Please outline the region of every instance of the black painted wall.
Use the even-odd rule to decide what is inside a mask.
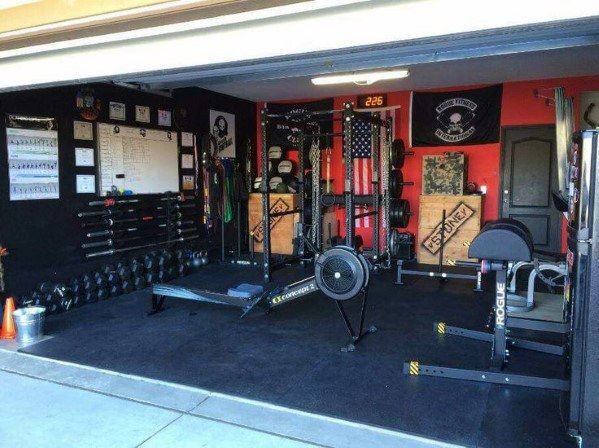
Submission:
[[[34,90],[0,94],[0,230],[0,244],[8,248],[10,253],[4,260],[7,293],[14,294],[28,293],[39,281],[62,281],[91,270],[101,263],[115,260],[107,257],[88,262],[80,249],[83,235],[76,215],[95,195],[75,193],[75,174],[95,174],[96,168],[75,167],[75,147],[95,146],[95,142],[73,141],[73,120],[82,120],[76,107],[76,94],[82,85],[61,88]],[[193,132],[200,135],[209,131],[210,127],[208,116],[210,108],[236,114],[236,136],[238,157],[244,157],[247,140],[255,141],[255,103],[196,88],[174,90],[172,98],[108,84],[95,84],[90,86],[102,103],[101,113],[96,122],[115,123],[136,126],[142,126],[134,121],[134,105],[150,106],[152,112],[151,123],[142,125],[148,128],[169,129],[157,126],[157,109],[185,108],[187,112],[187,119],[173,120],[172,130]],[[18,114],[56,118],[58,123],[59,144],[60,200],[9,201],[5,120],[6,114]],[[108,120],[108,104],[110,100],[125,103],[127,107],[126,122]],[[201,240],[197,244],[201,246],[205,242]],[[189,148],[182,152],[193,152]]]

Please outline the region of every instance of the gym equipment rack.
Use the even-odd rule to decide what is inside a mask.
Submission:
[[[265,107],[261,112],[262,139],[261,170],[262,179],[260,189],[262,197],[264,237],[263,242],[263,258],[264,280],[270,282],[272,270],[270,240],[270,218],[299,212],[299,221],[296,225],[295,237],[299,257],[304,257],[307,237],[310,232],[310,240],[317,251],[322,251],[324,246],[322,240],[323,207],[343,205],[345,209],[345,246],[354,247],[355,229],[355,220],[367,216],[373,216],[373,248],[363,253],[377,266],[384,261],[385,267],[390,268],[390,225],[395,223],[397,227],[405,227],[411,214],[408,202],[402,199],[394,199],[390,198],[389,183],[392,159],[401,167],[405,156],[414,153],[407,153],[401,141],[392,142],[393,119],[381,119],[376,112],[367,112],[355,110],[352,102],[345,102],[342,109],[337,109],[279,114],[269,114]],[[268,121],[275,121],[294,126],[298,129],[298,193],[301,199],[297,209],[275,214],[267,213],[270,209],[267,130]],[[355,120],[360,120],[371,124],[370,133],[372,153],[372,193],[367,195],[356,195],[354,189],[352,148],[353,126]],[[320,172],[321,159],[319,138],[343,137],[342,154],[344,165],[344,189],[342,195],[326,194],[329,203],[324,204]],[[312,219],[309,227],[306,222],[305,178],[306,164],[305,143],[307,138],[312,140],[309,156],[312,167],[312,188],[311,195]],[[342,132],[321,132],[318,122],[325,120],[342,121]],[[355,205],[372,205],[373,210],[356,214]],[[385,131],[382,152],[380,142],[381,132]],[[413,185],[413,182],[402,182],[397,185]],[[383,242],[381,246],[381,232]]]
[[[86,259],[110,255],[157,246],[167,245],[199,238],[199,230],[195,225],[195,217],[200,211],[195,196],[186,196],[181,193],[166,192],[163,196],[118,196],[89,202],[89,206],[94,209],[79,212],[78,217],[82,220],[81,227],[94,229],[85,233],[86,241],[80,245],[85,252]],[[107,237],[101,241],[96,238]],[[136,241],[143,242],[135,245]]]

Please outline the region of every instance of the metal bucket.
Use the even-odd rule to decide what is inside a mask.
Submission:
[[[42,338],[44,324],[46,307],[34,306],[17,309],[13,313],[13,317],[16,325],[17,333],[17,339],[18,343],[23,344],[34,342]]]

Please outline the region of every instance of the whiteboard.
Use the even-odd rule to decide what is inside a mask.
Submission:
[[[98,123],[97,128],[98,165],[99,171],[98,181],[100,194],[105,195],[114,187],[124,190],[130,190],[135,194],[163,193],[167,191],[179,191],[178,146],[178,134],[174,132]]]

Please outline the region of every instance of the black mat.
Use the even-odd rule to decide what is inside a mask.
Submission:
[[[508,387],[429,377],[407,377],[402,374],[403,361],[417,359],[424,363],[458,367],[485,368],[491,350],[486,343],[448,336],[440,338],[432,333],[432,322],[438,320],[475,329],[484,329],[493,295],[473,293],[471,282],[455,281],[442,285],[428,278],[408,279],[408,286],[398,287],[393,284],[393,272],[386,272],[372,278],[368,322],[376,324],[380,330],[365,339],[354,353],[341,353],[339,349],[348,339],[334,303],[317,293],[286,305],[269,315],[255,313],[240,321],[238,309],[174,299],[167,302],[168,310],[149,317],[149,291],[144,291],[86,306],[48,319],[47,330],[54,338],[27,348],[27,353],[214,390],[295,408],[395,429],[468,446],[495,447],[569,447],[575,445],[565,434],[561,413],[565,399],[560,392],[517,387]],[[259,282],[260,272],[246,269],[212,265],[178,282],[221,291],[242,282]],[[560,359],[549,355],[514,351],[510,367],[512,372],[560,376],[563,368]],[[275,274],[275,280],[281,283],[302,278],[302,268],[288,268]]]

